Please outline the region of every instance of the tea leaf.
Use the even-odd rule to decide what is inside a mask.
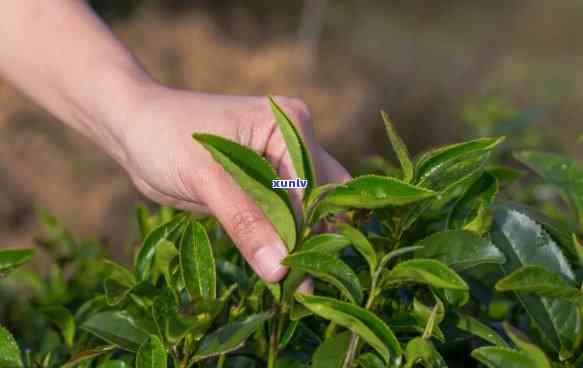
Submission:
[[[358,277],[351,268],[342,261],[334,257],[324,253],[309,251],[303,251],[286,257],[282,262],[282,264],[298,270],[303,271],[332,284],[341,291],[342,294],[351,302],[360,304],[363,298],[363,294]]]
[[[471,356],[489,368],[543,368],[546,366],[542,365],[526,353],[503,347],[488,346],[479,348],[472,351]]]
[[[551,363],[543,351],[529,341],[527,337],[523,335],[520,331],[511,326],[509,323],[505,322],[504,324],[504,328],[507,334],[511,339],[515,345],[523,351],[531,355],[537,362],[539,367],[551,368]]]
[[[28,249],[17,249],[11,250],[0,250],[0,278],[7,276],[10,272],[24,264],[30,260],[35,254],[34,250]]]
[[[527,215],[514,208],[503,205],[497,205],[494,209],[494,217],[490,234],[491,240],[505,255],[507,260],[500,268],[506,276],[519,267],[530,265],[541,266],[552,272],[560,275],[570,282],[575,282],[575,275],[568,262],[558,246],[543,228]],[[578,336],[581,332],[581,317],[579,309],[573,304],[563,300],[536,296],[531,294],[516,293],[516,297],[529,314],[553,349],[558,352],[572,351]]]
[[[412,368],[418,364],[422,364],[425,366],[436,368],[447,368],[447,365],[441,356],[430,341],[423,338],[418,337],[408,341],[405,352],[406,362],[405,368]]]
[[[323,253],[333,254],[343,249],[347,246],[351,244],[351,241],[343,235],[334,233],[323,233],[325,234],[320,234],[309,237],[302,245],[302,251],[314,251],[318,252]]]
[[[157,249],[163,240],[171,241],[171,242],[175,241],[178,236],[179,231],[183,224],[187,216],[182,215],[174,218],[172,221],[162,224],[153,230],[146,236],[138,253],[135,262],[136,274],[138,281],[144,281],[150,278],[152,261],[155,255]]]
[[[336,212],[344,208],[353,208],[368,209],[381,208],[389,206],[399,206],[419,201],[437,195],[433,191],[405,183],[397,179],[388,177],[369,175],[364,175],[356,178],[343,184],[329,191],[320,201],[316,206],[313,222],[327,214]]]
[[[22,368],[23,365],[19,348],[16,342],[10,333],[7,329],[0,325],[0,366],[4,367],[15,368]]]
[[[312,368],[342,368],[349,345],[352,333],[348,332],[343,332],[326,339],[318,347],[315,351],[312,358]]]
[[[125,362],[121,360],[109,360],[99,365],[98,368],[130,368],[130,366]]]
[[[453,228],[463,228],[474,221],[479,221],[485,209],[489,208],[499,189],[497,179],[488,173],[483,173],[466,191],[456,202],[448,218],[448,227]],[[480,231],[482,234],[488,226],[484,226],[484,231]]]
[[[109,345],[105,345],[107,346],[102,346],[79,352],[73,355],[61,368],[72,368],[83,362],[113,351],[117,347]]]
[[[369,352],[360,355],[357,359],[357,363],[359,367],[364,368],[384,368],[386,367],[384,363],[376,354]]]
[[[151,224],[150,217],[151,215],[149,209],[145,205],[140,203],[136,207],[136,218],[138,226],[140,233],[140,238],[142,239],[150,232],[151,228]]]
[[[173,285],[172,280],[172,265],[177,261],[175,260],[179,257],[179,253],[176,246],[171,241],[162,240],[158,247],[154,257],[152,269],[151,270],[153,283],[156,284],[161,274],[168,285]]]
[[[152,334],[140,347],[137,353],[136,360],[136,368],[167,368],[167,354],[166,349],[158,337]]]
[[[243,346],[248,337],[252,335],[257,330],[262,327],[265,322],[272,317],[272,313],[266,312],[264,313],[251,315],[243,320],[225,325],[221,327],[217,330],[210,334],[205,336],[201,341],[199,347],[194,356],[192,362],[196,362],[214,356],[225,354],[236,350]]]
[[[504,263],[506,259],[503,253],[492,243],[488,240],[480,237],[475,233],[467,230],[452,230],[435,233],[415,244],[421,248],[415,252],[415,258],[427,258],[439,260],[458,272],[486,263],[500,264]]]
[[[461,313],[456,313],[453,322],[454,325],[461,330],[465,331],[483,339],[484,340],[494,345],[504,347],[509,347],[509,344],[495,331],[491,328],[485,324],[474,318],[468,315]]]
[[[580,226],[583,225],[583,186],[581,183],[583,180],[583,170],[579,168],[575,162],[562,156],[557,154],[534,151],[522,151],[515,154],[515,158],[534,171],[547,182],[558,188],[567,199],[573,208],[578,219]]]
[[[113,306],[118,304],[123,300],[136,284],[135,276],[128,270],[124,267],[112,261],[105,261],[107,268],[107,273],[108,275],[104,282],[105,297],[108,305]]]
[[[577,288],[572,286],[560,275],[549,271],[545,268],[540,266],[529,265],[521,267],[497,282],[495,289],[502,292],[509,291],[535,293],[542,296],[553,298],[561,298],[578,305],[583,305],[583,292]]]
[[[193,136],[237,182],[255,201],[264,213],[272,222],[277,232],[291,252],[295,246],[296,236],[296,224],[291,204],[286,192],[273,190],[271,181],[277,178],[275,172],[266,160],[250,149],[220,137],[207,134],[194,134]]]
[[[371,274],[375,272],[377,265],[377,258],[376,253],[372,245],[366,237],[365,235],[355,228],[347,224],[338,224],[336,227],[339,232],[343,235],[350,240],[355,249],[364,257],[368,264]]]
[[[413,259],[399,263],[391,270],[386,279],[387,282],[391,283],[410,282],[426,284],[439,289],[446,289],[468,291],[468,286],[462,278],[454,271],[441,262],[429,259]]]
[[[180,242],[180,256],[179,254],[181,272],[184,283],[191,299],[201,297],[205,300],[212,300],[216,299],[216,291],[217,287],[215,263],[211,244],[205,229],[198,221],[190,221],[186,229]]]
[[[414,176],[414,166],[410,158],[409,153],[406,146],[397,132],[387,113],[381,110],[381,115],[384,121],[386,131],[398,159],[401,165],[403,173],[403,181],[409,183],[413,180]]]
[[[41,308],[40,311],[54,324],[58,327],[62,335],[65,342],[68,347],[72,347],[74,340],[76,327],[74,318],[72,314],[66,308],[59,306],[50,306]]]
[[[418,183],[426,180],[429,175],[433,175],[438,171],[442,170],[445,164],[453,160],[470,155],[477,152],[485,152],[491,150],[504,141],[504,137],[498,138],[483,138],[461,143],[442,147],[425,153],[419,157],[416,164],[416,168]]]
[[[144,328],[139,326],[139,321],[137,320],[126,311],[105,311],[91,316],[86,322],[82,324],[80,328],[96,336],[125,350],[132,352],[136,352],[139,348],[149,336],[151,334]]]
[[[309,152],[299,133],[291,120],[282,109],[274,100],[270,95],[269,98],[270,105],[283,136],[296,173],[299,178],[306,179],[308,180],[308,185],[303,195],[307,197],[316,183],[316,177],[311,157]]]
[[[355,305],[339,301],[335,299],[324,297],[301,294],[297,293],[295,296],[298,301],[317,315],[349,329],[353,332],[357,334],[377,351],[386,363],[392,362],[396,364],[400,363],[402,352],[399,342],[391,330],[381,319],[371,312],[365,309]]]

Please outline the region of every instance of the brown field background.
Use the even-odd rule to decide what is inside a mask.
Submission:
[[[352,171],[364,157],[377,153],[392,158],[377,111],[382,108],[390,113],[413,152],[489,132],[492,121],[503,130],[507,116],[527,121],[518,133],[509,132],[515,146],[534,145],[543,149],[563,151],[578,159],[582,151],[577,142],[583,110],[583,51],[579,35],[583,17],[583,4],[573,1],[323,1],[319,0],[270,2],[224,1],[179,2],[127,1],[127,9],[110,9],[116,2],[103,2],[100,9],[120,38],[124,40],[151,73],[166,84],[208,92],[254,95],[276,94],[302,97],[312,109],[319,140]],[[127,259],[136,228],[132,218],[134,204],[142,199],[117,164],[80,135],[67,129],[5,83],[0,82],[0,247],[29,247],[41,229],[35,218],[35,207],[44,207],[60,218],[76,234],[86,237],[105,237],[115,258]]]

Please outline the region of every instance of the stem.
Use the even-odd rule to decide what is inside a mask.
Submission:
[[[352,368],[355,357],[357,350],[359,341],[359,337],[356,333],[352,333],[349,345],[345,359],[343,364],[343,368]],[[365,308],[365,309],[369,310],[372,306],[375,298],[377,294],[376,290],[377,278],[373,276],[371,287],[371,291],[369,294]]]
[[[268,368],[275,368],[276,366],[277,354],[277,344],[278,346],[276,334],[277,336],[277,327],[275,324],[272,329],[270,339],[270,343],[268,359]]]
[[[223,354],[222,356],[221,354],[217,362],[216,368],[223,368],[225,361],[226,355]]]

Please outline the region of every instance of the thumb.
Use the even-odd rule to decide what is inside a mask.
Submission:
[[[267,282],[276,282],[282,279],[288,269],[280,264],[282,260],[288,253],[287,249],[271,222],[253,200],[238,184],[232,177],[217,164],[212,163],[209,169],[209,174],[205,180],[204,190],[200,191],[201,198],[222,225],[248,263],[261,278]]]

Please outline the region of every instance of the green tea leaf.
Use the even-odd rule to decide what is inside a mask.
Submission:
[[[377,265],[377,258],[375,250],[365,235],[355,228],[347,224],[339,224],[335,226],[339,232],[343,235],[350,240],[354,248],[364,257],[368,264],[371,273],[375,272]]]
[[[102,346],[82,351],[73,355],[61,368],[72,368],[82,363],[112,351],[116,348],[115,346],[108,345]]]
[[[334,233],[325,233],[312,236],[303,242],[302,251],[313,251],[323,253],[334,254],[351,244],[351,242],[348,238],[343,235]]]
[[[542,368],[545,366],[540,364],[526,353],[503,347],[488,346],[479,348],[472,351],[471,356],[489,368]]]
[[[34,250],[28,249],[16,249],[12,250],[7,249],[3,250],[0,250],[0,278],[7,276],[10,272],[24,264],[30,260],[35,254]]]
[[[551,298],[560,298],[565,299],[572,303],[583,306],[583,292],[577,288],[572,286],[567,280],[558,274],[549,271],[545,268],[540,266],[529,265],[520,267],[510,274],[498,281],[495,286],[496,290],[503,292],[506,291],[525,292],[532,293]]]
[[[315,351],[312,358],[312,368],[342,368],[349,345],[352,333],[348,331],[346,332],[340,333],[324,340]]]
[[[140,326],[140,322],[126,311],[105,311],[91,316],[86,322],[82,324],[80,328],[94,335],[127,351],[136,352],[139,348],[150,335],[146,328]]]
[[[509,347],[508,343],[495,331],[491,328],[477,319],[465,314],[461,313],[456,313],[454,318],[453,323],[459,329],[474,335],[494,345],[504,347]]]
[[[68,347],[72,347],[74,342],[76,326],[75,321],[73,316],[68,309],[60,306],[50,306],[41,308],[40,310],[52,323],[56,325],[61,333],[65,342]]]
[[[462,278],[454,271],[441,262],[429,259],[411,259],[397,264],[389,273],[386,281],[392,283],[411,282],[425,284],[440,289],[446,289],[468,291],[468,286]]]
[[[393,362],[395,365],[400,363],[402,352],[399,342],[391,330],[381,319],[371,312],[358,306],[348,303],[343,302],[330,298],[296,293],[295,297],[298,301],[317,315],[349,329],[353,332],[357,334],[377,351],[386,363]]]
[[[494,217],[490,234],[491,241],[505,254],[507,260],[500,268],[506,276],[519,267],[531,265],[543,267],[552,272],[560,275],[570,282],[575,282],[575,275],[566,258],[556,243],[542,227],[526,214],[515,208],[501,204],[494,207]],[[562,352],[572,351],[581,332],[581,317],[579,309],[571,303],[560,299],[541,297],[532,294],[516,293],[516,297],[538,327],[545,338],[556,352]]]
[[[10,333],[7,329],[0,325],[0,366],[10,368],[22,368],[23,365],[19,348],[16,342]]]
[[[543,351],[529,341],[527,337],[520,331],[511,326],[511,325],[505,321],[504,326],[506,332],[516,346],[528,354],[537,361],[537,367],[551,368],[551,363]]]
[[[187,290],[191,299],[199,297],[205,300],[212,300],[216,299],[216,292],[217,286],[215,262],[211,244],[205,229],[198,221],[191,221],[187,227],[180,242],[180,265],[182,277]]]
[[[193,136],[237,182],[253,199],[273,224],[279,235],[290,251],[295,247],[296,235],[296,224],[292,207],[286,192],[272,190],[272,180],[277,178],[275,172],[266,160],[253,151],[236,143],[217,136],[206,134],[194,134]]]
[[[308,180],[308,185],[303,195],[307,196],[316,183],[316,177],[311,157],[308,149],[303,141],[301,136],[293,123],[283,110],[274,100],[270,95],[269,100],[271,108],[284,138],[295,170],[299,178],[306,179]]]
[[[135,276],[128,270],[124,267],[114,262],[107,260],[105,262],[108,277],[104,280],[105,297],[108,305],[113,306],[118,304],[123,300],[136,284]]]
[[[140,347],[137,353],[136,360],[136,368],[167,368],[167,354],[166,349],[160,339],[156,335],[151,335]]]
[[[445,164],[461,157],[466,157],[476,152],[485,152],[491,150],[504,141],[504,137],[500,138],[482,138],[466,142],[446,146],[427,152],[419,157],[416,164],[416,169],[418,182],[424,181],[430,175],[434,175],[437,171],[442,170]]]
[[[162,274],[167,285],[173,285],[172,280],[172,276],[173,266],[178,258],[179,257],[179,253],[175,244],[169,241],[162,240],[155,254],[151,270],[153,282],[155,285]]]
[[[486,263],[501,264],[506,261],[504,254],[493,244],[489,240],[482,238],[473,232],[465,230],[452,230],[435,233],[415,244],[421,248],[415,252],[415,258],[427,258],[439,260],[458,272]]]
[[[179,232],[186,218],[183,214],[175,218],[171,221],[163,224],[151,231],[145,238],[137,255],[135,265],[137,277],[138,281],[146,281],[150,276],[152,262],[158,247],[163,240],[174,242],[179,235]]]
[[[143,204],[141,203],[136,206],[136,218],[140,234],[141,240],[150,232],[151,228],[151,224],[150,217],[151,215],[149,209]]]
[[[125,362],[121,360],[109,360],[99,365],[98,368],[130,368],[130,366]]]
[[[384,368],[386,367],[384,363],[376,354],[369,352],[361,354],[357,359],[356,362],[358,365],[358,367],[365,368]]]
[[[576,213],[580,226],[583,225],[583,184],[581,184],[583,180],[583,169],[579,168],[575,162],[562,156],[557,154],[534,151],[522,151],[515,154],[515,158],[534,171],[546,182],[558,188],[570,203]]]
[[[434,196],[436,193],[430,190],[419,187],[406,183],[394,178],[371,175],[364,175],[356,178],[341,185],[330,191],[321,199],[319,206],[330,205],[368,209],[380,208],[390,206],[398,206],[413,203]]]
[[[447,364],[429,340],[418,337],[408,341],[405,351],[406,363],[405,368],[413,368],[416,364],[420,364],[426,367],[439,368],[447,368]]]
[[[363,294],[361,285],[357,276],[351,268],[339,259],[324,253],[309,251],[303,251],[286,257],[282,262],[282,264],[301,271],[309,273],[314,276],[332,284],[339,289],[342,294],[352,302],[360,304],[363,298]]]
[[[397,132],[387,113],[381,110],[381,115],[384,121],[386,131],[394,150],[397,157],[401,165],[403,173],[403,181],[409,183],[413,180],[414,176],[414,166],[410,158],[409,153],[406,146]]]
[[[463,228],[469,224],[480,219],[485,209],[489,208],[494,198],[499,190],[498,182],[496,178],[486,172],[484,172],[466,191],[456,202],[450,213],[448,220],[448,227],[455,229]]]
[[[198,349],[193,358],[193,362],[197,362],[204,359],[214,356],[225,354],[236,350],[243,346],[248,337],[252,335],[257,330],[262,327],[265,322],[272,317],[272,313],[266,312],[264,313],[251,315],[243,320],[227,324],[210,334],[205,336],[201,341]]]

